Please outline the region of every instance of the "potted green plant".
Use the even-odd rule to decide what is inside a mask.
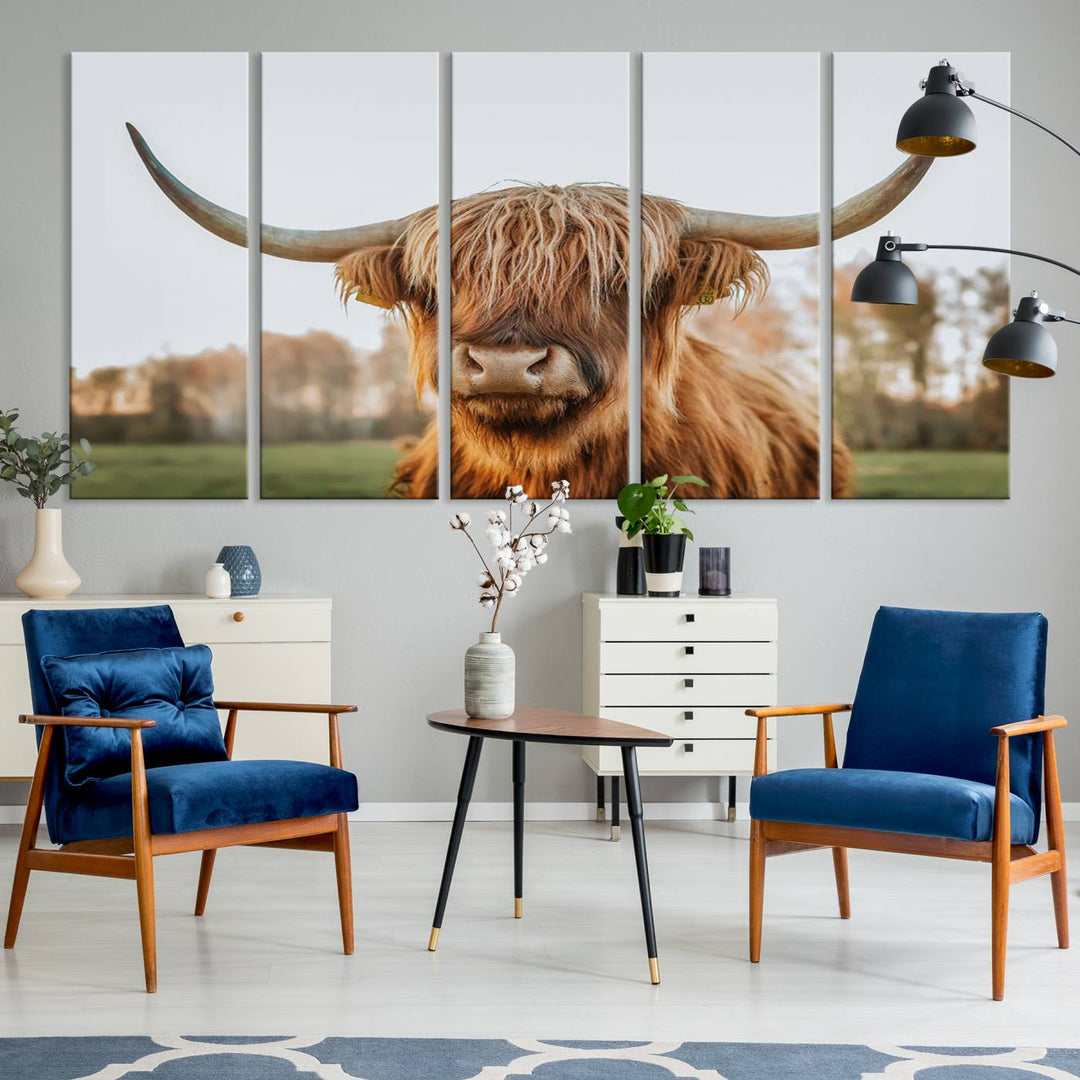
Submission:
[[[61,509],[46,507],[47,500],[61,489],[93,471],[96,466],[89,459],[91,445],[83,438],[77,446],[71,444],[69,434],[45,433],[39,436],[22,436],[15,427],[19,414],[17,410],[0,411],[0,480],[12,483],[21,496],[33,502],[36,508],[34,552],[30,561],[15,578],[15,584],[22,591],[33,598],[64,598],[79,587],[81,579],[63,555]]]
[[[641,533],[643,538],[646,583],[649,596],[679,596],[681,591],[686,539],[694,540],[693,533],[677,512],[694,513],[684,500],[674,493],[681,485],[708,486],[703,479],[694,475],[671,476],[664,474],[644,484],[628,484],[620,493],[617,500],[619,509],[625,518],[623,528],[631,539]]]

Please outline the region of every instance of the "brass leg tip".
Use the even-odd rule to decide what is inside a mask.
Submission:
[[[440,932],[440,928],[433,927],[430,933],[428,945],[428,950],[433,952],[436,951]]]
[[[727,818],[728,823],[734,823],[736,820],[736,807],[732,805],[728,807]]]
[[[604,822],[606,818],[606,813],[604,808],[598,806],[596,813],[596,821],[600,823]]]
[[[523,916],[523,898],[517,896],[514,901],[514,915],[515,919],[521,919]]]
[[[650,956],[649,961],[650,980],[653,985],[657,985],[660,983],[660,979],[658,963],[658,959]]]
[[[621,834],[621,827],[616,825],[611,827],[610,834],[610,841],[619,841]]]

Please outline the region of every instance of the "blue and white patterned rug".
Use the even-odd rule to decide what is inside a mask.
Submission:
[[[948,1048],[836,1045],[669,1042],[614,1042],[543,1040],[410,1039],[198,1036],[177,1037],[96,1037],[0,1039],[0,1078],[7,1080],[294,1080],[515,1080],[664,1080],[671,1077],[706,1080],[1028,1080],[1032,1077],[1072,1080],[1080,1076],[1080,1049],[1010,1048]]]

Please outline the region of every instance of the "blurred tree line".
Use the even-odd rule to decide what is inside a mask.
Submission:
[[[409,375],[408,348],[403,328],[387,322],[379,348],[361,351],[344,339],[323,331],[311,331],[299,337],[267,332],[262,336],[262,438],[266,442],[335,441],[354,439],[392,439],[420,434],[425,422]],[[102,443],[242,443],[246,435],[247,353],[236,345],[191,355],[148,359],[134,366],[102,366],[84,376],[72,375],[72,429],[78,435]]]
[[[1008,450],[1008,379],[982,368],[981,359],[987,338],[1008,319],[1008,277],[1004,268],[982,268],[969,275],[951,269],[937,273],[920,270],[918,306],[853,304],[849,295],[861,262],[834,268],[833,349],[834,423],[846,441],[854,450],[939,449]]]

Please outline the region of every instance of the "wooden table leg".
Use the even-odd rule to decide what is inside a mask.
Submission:
[[[640,785],[635,746],[622,746],[623,770],[628,808],[632,832],[647,949],[651,982],[655,985],[660,982],[646,850]]]
[[[612,775],[611,782],[611,814],[610,839],[617,842],[621,836],[620,813],[621,794],[620,789],[620,778]]]
[[[484,738],[475,735],[470,737],[457,798],[457,803],[431,932],[428,947],[431,952],[436,950],[457,856],[464,827],[469,803],[471,798]]]
[[[523,914],[523,856],[525,800],[524,796],[525,772],[525,741],[515,740],[512,747],[512,771],[514,810],[514,912],[515,918],[521,918]]]

